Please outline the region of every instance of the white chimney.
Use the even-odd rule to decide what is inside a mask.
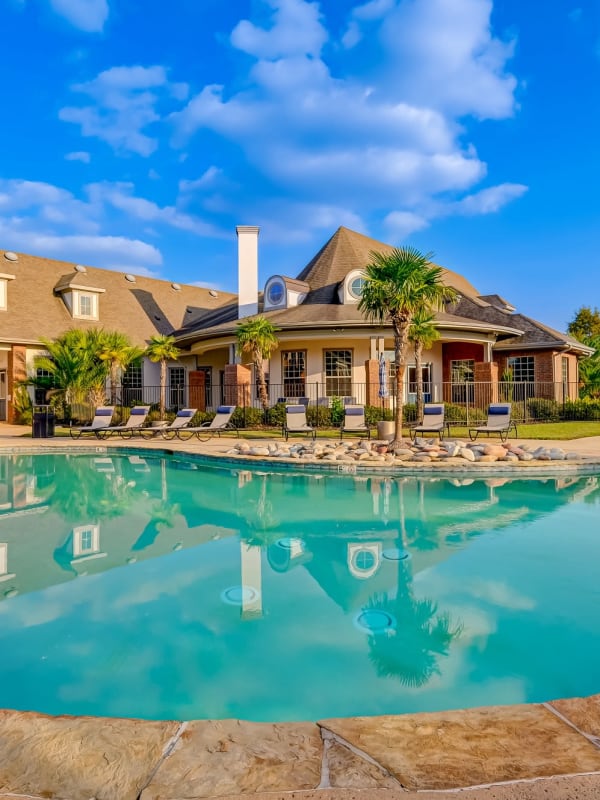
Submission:
[[[258,244],[259,226],[237,226],[236,231],[238,239],[238,315],[241,319],[258,313]]]

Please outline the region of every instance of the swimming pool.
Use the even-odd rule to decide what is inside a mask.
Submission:
[[[532,701],[597,692],[600,669],[600,628],[597,624],[600,480],[595,476],[522,480],[397,478],[266,472],[227,465],[219,467],[148,452],[128,455],[0,455],[0,707],[61,713],[185,719],[230,717],[276,721],[406,712]]]

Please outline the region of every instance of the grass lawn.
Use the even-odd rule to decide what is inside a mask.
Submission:
[[[600,436],[600,421],[575,421],[569,422],[526,424],[517,424],[518,439],[531,439],[568,440],[596,436]],[[451,438],[468,438],[468,428],[451,426]],[[511,439],[516,438],[511,435]]]
[[[600,436],[600,421],[569,422],[526,424],[518,424],[518,439],[538,439],[565,440],[582,438],[594,436]],[[240,430],[240,437],[247,439],[279,438],[281,434],[281,428],[269,428],[260,430]],[[450,438],[468,439],[468,429],[460,426],[451,426]],[[318,429],[318,438],[339,438],[339,429],[330,428],[328,429]],[[69,437],[68,429],[57,426],[55,432],[55,437]],[[31,429],[24,426],[22,436],[31,437]],[[235,433],[223,434],[223,438],[235,439]],[[301,440],[307,437],[290,436],[290,440]],[[408,439],[408,430],[404,429],[404,436]],[[86,436],[85,439],[95,441],[94,437]],[[348,440],[355,438],[347,436]],[[136,441],[141,437],[134,437]],[[374,433],[376,437],[376,429]]]

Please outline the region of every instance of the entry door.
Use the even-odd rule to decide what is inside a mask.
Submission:
[[[7,417],[7,404],[6,400],[7,382],[7,370],[0,370],[0,421],[6,421]]]

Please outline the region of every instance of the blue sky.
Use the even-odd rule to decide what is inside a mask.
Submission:
[[[393,245],[409,244],[435,254],[435,261],[466,276],[482,293],[498,292],[524,313],[563,329],[581,304],[600,305],[600,124],[600,3],[596,0],[551,0],[543,4],[511,0],[320,0],[229,0],[5,0],[1,0],[0,95],[3,119],[0,129],[0,247],[236,291],[236,224],[260,225],[260,283],[274,272],[295,276],[341,224]]]

